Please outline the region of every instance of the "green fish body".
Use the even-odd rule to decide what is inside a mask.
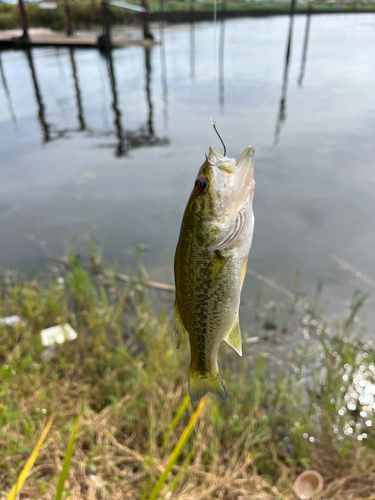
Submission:
[[[238,313],[242,286],[246,272],[248,254],[251,246],[254,227],[254,219],[252,204],[255,184],[254,177],[254,148],[250,146],[243,153],[237,161],[221,155],[216,148],[210,147],[209,154],[199,171],[194,187],[185,210],[175,256],[175,283],[176,287],[175,318],[178,335],[177,346],[178,348],[185,333],[189,335],[191,355],[189,374],[189,389],[191,400],[196,402],[208,392],[212,392],[225,401],[227,394],[219,373],[217,359],[220,344],[223,339],[242,356],[242,347]]]

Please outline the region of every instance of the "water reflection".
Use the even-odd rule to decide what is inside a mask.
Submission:
[[[123,156],[127,148],[127,138],[124,136],[121,119],[121,112],[118,105],[118,99],[116,83],[116,79],[114,70],[112,53],[111,49],[106,51],[101,51],[101,55],[106,59],[108,71],[112,94],[112,108],[114,112],[114,124],[118,141],[116,149],[116,156]]]
[[[77,72],[74,52],[73,48],[69,48],[70,60],[71,60],[72,72],[74,81],[74,85],[76,94],[76,99],[78,114],[78,119],[80,126],[81,131],[86,129],[86,125],[83,111],[81,93],[79,85],[78,76]]]
[[[146,93],[146,97],[148,105],[148,118],[147,122],[148,126],[148,134],[151,139],[154,135],[153,118],[153,106],[151,96],[151,90],[150,86],[151,80],[151,74],[152,70],[150,56],[150,49],[145,48],[145,65],[146,73],[145,77],[146,81],[146,88],[145,86]]]
[[[275,147],[279,142],[280,134],[282,126],[284,125],[287,117],[286,106],[288,79],[292,41],[293,25],[294,20],[294,16],[291,14],[290,19],[288,38],[285,59],[283,78],[282,92],[280,101],[275,130],[274,143]]]
[[[193,20],[191,20],[190,25],[190,77],[192,82],[196,81],[195,80],[195,24]]]
[[[100,76],[101,90],[100,95],[105,97],[104,80],[109,79],[111,99],[103,101],[102,111],[105,115],[108,107],[112,108],[114,115],[114,132],[117,139],[115,149],[115,156],[120,157],[125,155],[132,149],[146,146],[165,145],[169,143],[169,139],[157,137],[155,133],[154,116],[154,108],[152,96],[152,66],[151,49],[144,49],[145,95],[145,100],[147,107],[147,117],[145,122],[135,129],[128,130],[123,126],[122,113],[120,108],[118,88],[116,80],[115,63],[112,51],[102,52],[100,56],[104,58],[108,73]],[[107,137],[112,134],[89,125],[85,116],[82,93],[79,78],[79,72],[76,57],[76,49],[71,48],[67,49],[70,64],[75,96],[75,106],[77,111],[78,127],[71,128],[67,127],[61,127],[51,123],[47,116],[45,103],[34,60],[35,56],[34,49],[26,48],[24,52],[29,66],[34,93],[38,111],[37,115],[42,133],[42,144],[63,138],[69,138],[71,134],[82,132],[91,137]],[[164,46],[161,53],[164,127],[167,128],[168,120],[168,90],[167,86],[165,52]],[[12,121],[16,124],[16,117],[13,109],[10,92],[5,75],[2,59],[0,57],[0,74],[8,105],[9,111]],[[64,76],[64,58],[59,63],[60,74]],[[58,52],[58,60],[62,54]]]
[[[301,66],[298,82],[299,87],[302,87],[303,80],[305,72],[306,65],[306,61],[308,42],[310,25],[311,11],[312,10],[309,10],[307,16],[305,33],[303,51]]]
[[[26,47],[25,52],[30,70],[33,83],[34,90],[38,108],[38,118],[42,129],[43,135],[43,143],[49,142],[51,140],[50,127],[46,120],[45,111],[45,107],[42,98],[33,60],[32,50]]]
[[[165,45],[164,28],[164,24],[160,22],[160,47],[161,69],[161,82],[162,90],[163,112],[163,125],[164,129],[168,129],[168,92],[167,79],[166,62]]]
[[[5,93],[7,101],[8,108],[12,122],[16,125],[15,126],[16,131],[18,131],[17,122],[17,121],[12,104],[10,92],[7,84],[2,64],[2,60],[0,55],[0,72],[2,83]]]

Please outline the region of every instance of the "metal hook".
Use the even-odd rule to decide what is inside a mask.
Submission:
[[[224,150],[224,156],[226,156],[226,147],[219,133],[216,128],[216,124],[215,120],[212,119],[212,121],[213,127],[221,142],[223,146]]]

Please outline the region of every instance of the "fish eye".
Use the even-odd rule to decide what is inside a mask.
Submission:
[[[200,194],[202,194],[207,191],[207,190],[209,186],[209,180],[206,178],[200,178],[202,179],[198,179],[196,183],[196,191]]]

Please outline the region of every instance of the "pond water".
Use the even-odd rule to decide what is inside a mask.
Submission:
[[[46,242],[50,250],[61,255],[75,233],[83,240],[94,232],[108,261],[117,261],[120,268],[135,268],[134,248],[139,243],[150,245],[143,258],[151,279],[173,284],[173,256],[183,212],[197,172],[211,143],[222,147],[211,126],[211,118],[215,118],[229,155],[236,158],[250,143],[256,147],[255,234],[248,267],[290,291],[294,291],[295,273],[300,270],[299,292],[308,293],[314,291],[320,278],[324,280],[323,296],[333,314],[345,311],[355,289],[373,291],[364,313],[372,333],[375,316],[375,139],[375,62],[375,14],[341,15],[296,16],[291,24],[290,17],[246,18],[154,28],[154,35],[164,43],[149,50],[139,47],[117,49],[107,58],[97,51],[44,48],[0,52],[0,266],[10,263],[25,270],[32,266],[42,270],[48,266],[38,246],[26,236],[32,234]],[[262,301],[286,302],[287,295],[248,275],[242,297],[252,301],[260,291]],[[352,267],[343,269],[343,261]]]

